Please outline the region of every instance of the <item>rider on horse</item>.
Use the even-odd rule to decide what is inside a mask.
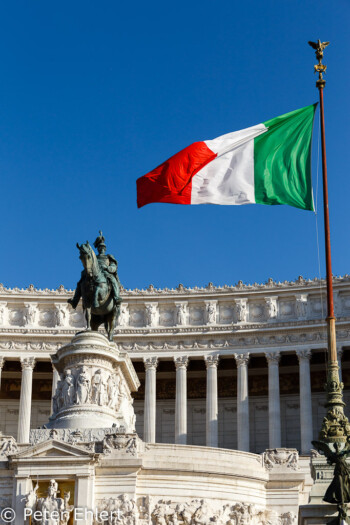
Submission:
[[[113,298],[116,305],[120,303],[119,289],[121,285],[117,273],[118,263],[114,256],[109,254],[106,255],[106,248],[105,239],[100,230],[100,235],[95,239],[94,246],[98,252],[97,259],[99,266],[107,281],[111,286]],[[86,271],[82,270],[81,278],[77,284],[74,297],[68,301],[75,309],[82,295],[81,290],[81,282],[85,279]],[[98,287],[96,287],[96,291],[93,302],[93,307],[98,308],[99,306],[98,291]]]

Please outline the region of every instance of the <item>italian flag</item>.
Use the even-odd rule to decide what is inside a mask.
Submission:
[[[314,210],[311,177],[311,144],[314,116],[317,104],[313,104],[248,128],[226,134],[214,139],[194,143],[179,152],[153,170],[137,180],[137,201],[138,207],[155,202],[183,204],[208,204],[235,205],[255,203],[272,205],[285,204],[307,210]]]

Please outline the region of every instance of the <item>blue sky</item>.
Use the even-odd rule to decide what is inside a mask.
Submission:
[[[316,56],[306,41],[320,39],[332,41],[324,56],[328,68],[325,102],[333,265],[334,274],[350,273],[350,243],[348,237],[350,182],[347,153],[349,142],[349,45],[350,1],[303,0],[189,1],[166,2],[66,1],[15,1],[0,6],[0,116],[1,236],[3,247],[0,263],[0,282],[7,286],[25,287],[32,283],[39,287],[75,286],[81,269],[75,242],[94,241],[99,229],[104,231],[109,252],[118,258],[120,278],[125,287],[174,287],[180,282],[188,286],[245,282],[264,282],[270,277],[279,280],[318,276],[315,214],[283,206],[188,206],[153,204],[137,210],[135,180],[187,145],[246,127],[317,101],[318,97],[313,70]],[[319,216],[321,272],[324,276],[323,227],[319,184]],[[314,129],[313,178],[316,192],[318,113]]]

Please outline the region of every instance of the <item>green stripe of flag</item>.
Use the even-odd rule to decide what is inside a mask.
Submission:
[[[312,190],[311,171],[311,146],[313,123],[317,103],[264,122],[264,126],[268,127],[268,131],[254,139],[254,173],[255,199],[257,203],[270,205],[285,204],[307,210],[314,211]]]

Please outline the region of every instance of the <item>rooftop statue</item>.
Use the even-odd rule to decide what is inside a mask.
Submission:
[[[99,251],[97,256],[88,241],[84,244],[76,244],[80,252],[80,258],[84,267],[73,298],[68,301],[75,310],[81,297],[86,319],[88,330],[96,331],[103,322],[107,332],[109,341],[113,341],[113,335],[120,311],[120,304],[123,300],[120,296],[120,282],[117,273],[117,269],[118,263],[114,256],[106,253],[106,247],[104,235],[100,232],[94,243],[94,247]]]

